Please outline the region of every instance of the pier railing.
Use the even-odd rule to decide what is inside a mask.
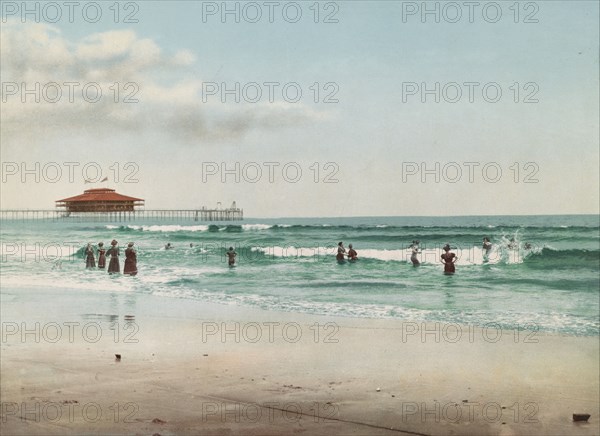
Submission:
[[[182,221],[186,220],[195,221],[238,221],[243,220],[243,209],[207,209],[204,208],[200,209],[182,209],[170,210],[164,209],[108,212],[67,212],[63,210],[15,210],[0,210],[0,220],[24,221],[33,220],[41,220],[87,222],[117,222],[130,221],[159,220]]]

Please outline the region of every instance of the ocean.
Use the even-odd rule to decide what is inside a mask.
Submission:
[[[3,292],[29,288],[60,290],[66,294],[73,290],[83,290],[101,295],[150,294],[166,299],[190,299],[273,310],[361,318],[396,318],[408,321],[453,323],[539,331],[578,336],[598,336],[600,327],[600,236],[598,215],[579,216],[387,217],[247,219],[240,222],[196,222],[188,220],[127,221],[118,223],[38,220],[2,222],[1,266],[0,275]],[[138,254],[138,276],[107,275],[106,270],[86,270],[83,252],[86,244],[103,241],[107,248],[113,238],[120,242],[122,271],[126,244],[133,241]],[[441,249],[447,242],[458,257],[455,275],[445,275],[440,260]],[[334,259],[338,241],[353,245],[358,253],[359,261],[339,263]],[[414,239],[420,240],[419,267],[412,266],[408,247]],[[238,254],[236,268],[228,267],[225,253],[232,245]],[[486,259],[481,247],[484,235],[490,238],[493,247]],[[173,249],[165,250],[166,243],[171,243]]]

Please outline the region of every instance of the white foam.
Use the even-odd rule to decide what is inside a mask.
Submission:
[[[252,247],[250,251],[258,251],[263,253],[268,256],[275,257],[295,258],[331,255],[335,253],[335,248],[329,247],[300,247],[290,246],[286,247],[276,246],[272,246],[268,247]]]
[[[23,262],[51,262],[57,259],[67,258],[75,254],[82,247],[72,244],[70,245],[64,242],[47,242],[43,243],[39,242],[0,242],[0,253],[2,262],[8,262],[12,261]]]
[[[522,263],[527,256],[536,250],[527,251],[521,250],[512,250],[502,246],[494,245],[486,258],[483,248],[477,246],[452,249],[457,257],[456,265],[472,265],[495,264],[499,263],[514,264]],[[315,247],[277,246],[261,247],[255,246],[250,250],[261,252],[267,256],[279,258],[298,258],[335,256],[337,252],[337,247]],[[388,262],[410,262],[411,250],[405,249],[363,249],[357,248],[358,258],[373,259]],[[425,264],[441,265],[441,256],[443,251],[440,247],[430,249],[422,249],[417,256],[420,263]]]
[[[272,225],[262,224],[243,224],[242,227],[243,230],[266,230],[272,228]]]
[[[205,225],[181,226],[183,225],[144,225],[140,226],[134,225],[129,225],[128,228],[135,230],[140,230],[150,232],[178,232],[182,231],[193,232],[199,232],[208,231],[209,226]]]
[[[410,259],[410,251],[403,249],[388,250],[370,249],[357,249],[358,257],[375,259],[385,261],[392,261],[405,262]]]

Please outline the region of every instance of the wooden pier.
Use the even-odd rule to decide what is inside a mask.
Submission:
[[[13,221],[47,220],[51,221],[70,222],[115,222],[138,221],[170,221],[174,222],[185,221],[239,221],[243,220],[243,209],[238,208],[218,209],[210,209],[203,208],[199,209],[180,209],[174,210],[168,209],[103,212],[66,212],[62,210],[0,210],[0,220]]]

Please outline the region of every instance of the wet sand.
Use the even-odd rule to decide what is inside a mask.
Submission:
[[[204,434],[209,435],[254,434],[302,434],[549,435],[599,435],[599,338],[573,337],[544,334],[526,329],[518,333],[491,326],[486,329],[456,325],[304,315],[147,296],[37,290],[3,290],[1,364],[2,434],[30,435],[35,434]],[[572,413],[591,413],[589,423],[573,423]]]

